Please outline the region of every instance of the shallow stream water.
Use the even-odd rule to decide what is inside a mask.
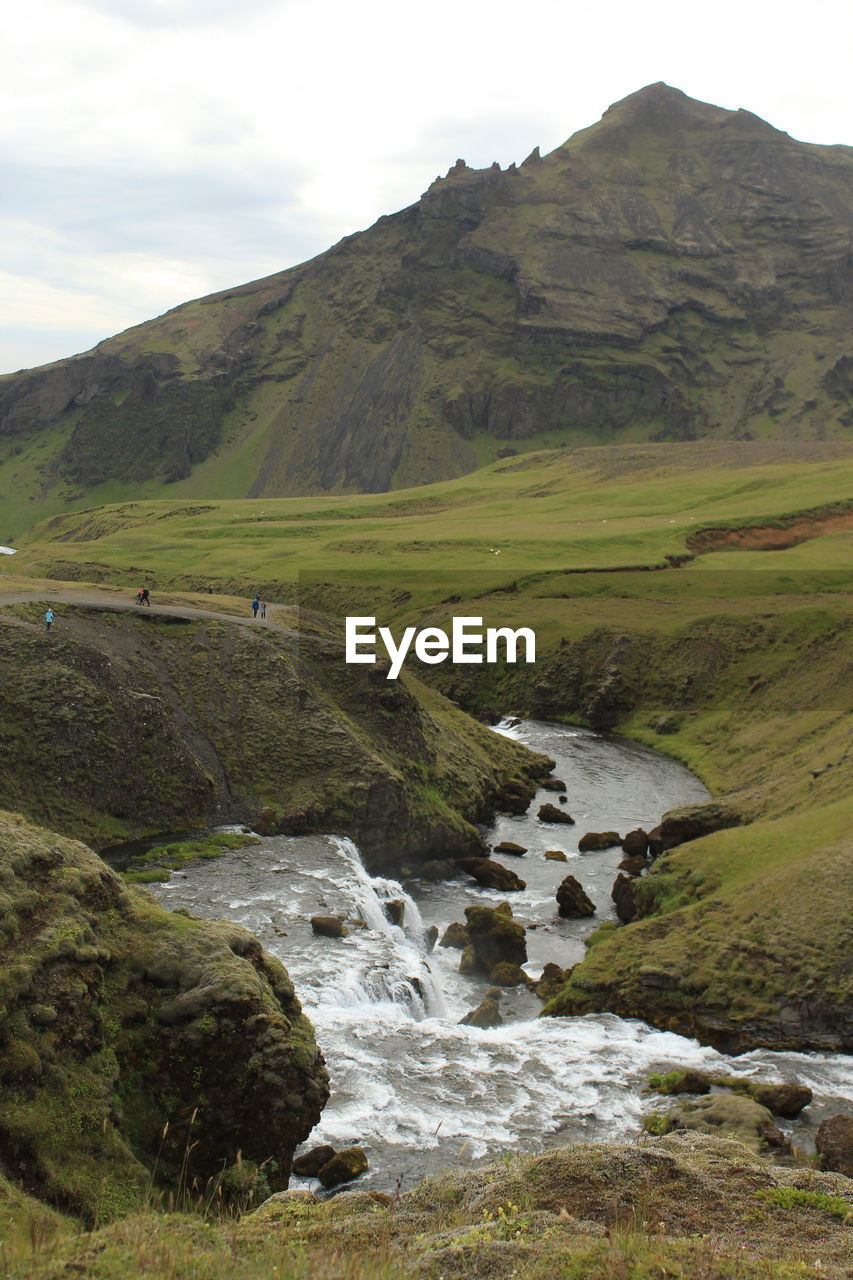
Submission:
[[[366,873],[354,843],[338,836],[273,837],[172,874],[169,884],[151,886],[166,904],[212,918],[237,920],[252,930],[287,966],[329,1065],[333,1095],[308,1144],[363,1145],[372,1169],[359,1183],[388,1191],[409,1187],[423,1176],[512,1150],[532,1151],[574,1140],[632,1140],[640,1134],[642,1113],[656,1104],[642,1095],[648,1072],[682,1064],[768,1079],[796,1079],[812,1087],[816,1098],[801,1120],[785,1125],[797,1144],[808,1150],[820,1119],[853,1103],[853,1060],[843,1055],[755,1052],[732,1059],[687,1039],[608,1014],[571,1018],[536,1018],[542,1003],[523,988],[508,992],[500,1001],[505,1024],[490,1031],[459,1025],[459,1020],[482,1000],[487,981],[458,974],[459,951],[438,947],[430,953],[424,941],[425,927],[464,920],[464,906],[510,901],[515,917],[528,927],[528,971],[537,976],[547,960],[566,966],[583,958],[583,938],[613,913],[609,895],[621,850],[578,854],[577,841],[585,831],[655,826],[666,809],[707,798],[705,787],[680,764],[647,748],[573,727],[531,721],[501,731],[556,759],[555,776],[565,780],[574,826],[542,824],[535,818],[540,804],[556,797],[542,789],[524,816],[499,818],[485,834],[490,845],[507,839],[528,848],[524,857],[498,856],[528,883],[521,893],[501,894],[466,881],[401,883]],[[559,919],[554,895],[560,880],[571,871],[597,906],[596,916],[580,922]],[[363,921],[341,940],[314,937],[309,920],[315,913],[347,916]],[[406,903],[402,928],[390,924],[382,903],[397,898]],[[563,849],[568,862],[545,860],[545,849]]]

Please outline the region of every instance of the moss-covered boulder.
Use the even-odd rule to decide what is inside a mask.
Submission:
[[[466,927],[458,922],[452,922],[446,929],[439,942],[439,946],[460,949],[464,949],[469,943],[470,939]]]
[[[328,1189],[350,1181],[367,1171],[369,1164],[367,1156],[361,1148],[353,1147],[338,1152],[325,1164],[319,1170],[317,1176],[322,1186]]]
[[[616,831],[607,831],[605,832],[587,832],[580,839],[578,843],[579,852],[599,851],[620,845],[623,840]]]
[[[538,810],[537,817],[540,822],[555,824],[574,825],[574,820],[569,814],[550,803],[544,803]]]
[[[703,1133],[735,1139],[757,1152],[783,1145],[785,1139],[774,1123],[770,1111],[745,1095],[713,1093],[696,1099],[680,1102],[663,1117],[664,1122],[656,1131],[694,1130]]]
[[[457,865],[480,884],[485,887],[497,889],[502,892],[520,892],[526,888],[526,882],[516,875],[512,870],[489,858],[459,859]]]
[[[460,1021],[460,1025],[474,1026],[484,1030],[497,1026],[502,1025],[503,1021],[498,1002],[493,998],[486,998],[475,1008],[463,1017]]]
[[[317,1121],[329,1091],[323,1060],[285,969],[244,928],[165,911],[146,891],[126,884],[85,846],[33,827],[15,815],[0,812],[0,1163],[49,1204],[84,1216],[104,1218],[137,1208],[156,1183],[172,1190],[205,1184],[239,1161],[263,1163],[269,1186],[286,1186],[293,1151]]]
[[[505,988],[514,987],[526,984],[527,976],[522,968],[517,964],[504,961],[494,965],[489,974],[489,981],[496,986]]]
[[[471,906],[465,909],[471,952],[470,961],[474,970],[490,975],[497,964],[504,963],[521,966],[527,959],[527,953],[524,927],[512,918],[512,910],[508,903],[502,903],[499,907]]]

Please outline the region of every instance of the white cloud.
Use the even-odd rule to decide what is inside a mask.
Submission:
[[[806,16],[788,0],[767,8],[720,0],[711,13],[668,0],[642,6],[623,0],[604,6],[574,0],[467,0],[434,0],[429,7],[402,5],[395,0],[118,0],[31,0],[6,14],[0,66],[0,160],[4,166],[4,223],[0,227],[0,268],[22,297],[8,295],[3,329],[14,331],[13,349],[0,346],[0,370],[18,362],[31,332],[34,362],[43,360],[46,313],[61,345],[62,333],[103,337],[193,296],[284,268],[413,200],[460,155],[473,165],[519,161],[537,144],[544,153],[596,119],[609,104],[658,78],[723,107],[746,107],[806,141],[853,143],[853,103],[848,91],[851,10],[839,0],[813,0]],[[134,263],[156,263],[140,286]],[[76,306],[87,324],[71,326]]]

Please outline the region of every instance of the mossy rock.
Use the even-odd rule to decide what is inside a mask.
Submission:
[[[350,1181],[367,1171],[369,1164],[367,1156],[361,1148],[351,1147],[338,1152],[325,1164],[319,1170],[317,1176],[322,1186],[328,1189]]]
[[[756,1152],[766,1150],[768,1145],[776,1147],[783,1145],[783,1136],[774,1124],[771,1112],[752,1099],[741,1095],[719,1093],[680,1103],[666,1114],[667,1132],[683,1129],[735,1139]]]
[[[452,922],[446,929],[439,942],[440,946],[444,947],[462,949],[469,945],[469,936],[466,927],[460,923],[456,922]]]
[[[6,1075],[0,1127],[0,1159],[48,1202],[87,1219],[107,1219],[139,1208],[159,1182],[173,1186],[182,1169],[201,1184],[232,1166],[243,1168],[257,1198],[269,1187],[286,1184],[292,1152],[316,1123],[329,1091],[324,1064],[285,969],[244,928],[169,913],[144,891],[127,885],[85,846],[34,828],[16,816],[0,812],[0,882],[16,908],[22,927],[19,937],[0,945],[0,1000],[5,1008],[5,1027],[17,1029],[0,1051],[0,1068]]]

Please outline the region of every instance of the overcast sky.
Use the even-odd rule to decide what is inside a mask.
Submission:
[[[191,298],[262,276],[304,260],[381,216],[411,203],[460,156],[473,166],[520,161],[538,144],[543,154],[598,118],[609,105],[646,84],[662,79],[695,97],[731,108],[745,107],[807,142],[853,144],[853,8],[848,1],[723,0],[701,7],[678,0],[561,0],[436,0],[416,5],[400,0],[29,0],[6,7],[0,52],[0,154],[3,198],[0,207],[0,373],[89,349],[97,341]]]

